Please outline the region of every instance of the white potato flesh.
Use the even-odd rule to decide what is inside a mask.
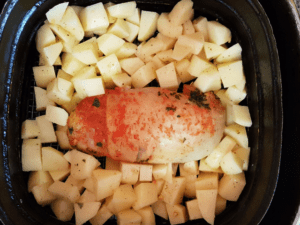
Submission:
[[[158,53],[156,55],[162,62],[167,63],[173,62],[175,60],[172,57],[173,49],[167,49],[169,50],[165,50]]]
[[[221,89],[221,81],[220,74],[216,66],[212,66],[207,69],[201,72],[198,77],[193,84],[196,87],[202,92],[216,91]]]
[[[74,74],[75,75],[71,78],[71,82],[74,82],[76,80],[81,80],[86,79],[93,78],[97,77],[96,70],[95,66],[86,66],[84,67]]]
[[[63,126],[65,126],[67,124],[68,116],[69,116],[67,112],[62,108],[49,105],[51,106],[47,106],[46,111],[46,118],[53,123]]]
[[[229,48],[216,58],[215,61],[217,63],[223,63],[236,61],[241,60],[241,57],[242,49],[239,43],[237,43]]]
[[[33,191],[32,190],[34,186],[38,186],[42,184],[47,183],[52,184],[54,182],[51,176],[48,171],[44,171],[40,170],[38,171],[34,171],[30,172],[28,180],[28,191],[29,193]]]
[[[22,170],[25,171],[37,171],[42,170],[42,166],[41,149],[41,140],[39,139],[24,139],[22,145]]]
[[[157,164],[153,165],[153,176],[155,180],[164,179],[166,175],[167,171],[167,164]]]
[[[168,212],[169,220],[171,225],[176,224],[182,224],[188,221],[188,215],[186,207],[182,205],[178,204],[170,205],[171,204],[166,204],[167,212]]]
[[[115,23],[117,19],[116,17],[111,16],[108,10],[106,9],[109,7],[115,5],[115,4],[111,2],[107,2],[109,3],[104,4],[104,7],[106,11],[109,23],[110,24]]]
[[[74,88],[72,83],[68,81],[61,78],[57,78],[57,79],[52,80],[47,87],[47,95],[48,99],[49,99],[60,105],[66,104],[66,103],[70,102],[74,91]]]
[[[158,32],[159,32],[164,35],[171,38],[177,38],[181,35],[182,35],[183,30],[183,26],[182,25],[178,25],[176,26],[172,24],[171,23],[169,19],[169,14],[167,13],[161,13],[159,17],[158,16],[157,24],[157,28]]]
[[[195,29],[191,20],[187,20],[183,25],[183,35],[187,34],[191,34],[195,33]]]
[[[36,36],[36,50],[37,48],[38,52],[41,52],[43,48],[56,43],[56,39],[55,36],[50,28],[49,24],[43,24],[38,30]]]
[[[102,2],[98,3],[88,6],[81,10],[80,15],[80,20],[83,27],[84,31],[88,32],[89,31],[94,31],[100,29],[106,29],[109,25],[109,23],[105,8],[104,7]]]
[[[240,59],[239,61],[231,62],[220,64],[217,65],[219,71],[221,76],[221,78],[223,85],[225,88],[238,84],[244,79],[244,75],[242,62]]]
[[[22,123],[21,134],[21,138],[24,139],[28,139],[38,137],[40,134],[40,130],[37,124],[36,120],[26,120]]]
[[[227,202],[227,200],[223,198],[219,195],[217,197],[216,203],[216,207],[215,214],[218,215],[225,210]]]
[[[112,203],[114,208],[114,212],[117,213],[124,210],[129,209],[131,208],[133,204],[137,199],[136,195],[132,187],[132,185],[128,184],[123,184],[125,185],[120,185],[115,191],[112,197],[111,203]]]
[[[93,225],[103,225],[109,218],[113,216],[113,215],[108,209],[105,205],[102,205],[100,209],[94,217],[89,220],[89,222]]]
[[[66,181],[65,182],[65,183],[70,184],[73,186],[77,186],[78,189],[80,193],[82,193],[84,189],[84,186],[83,185],[85,181],[85,179],[77,179],[72,176],[72,174],[70,174]]]
[[[56,130],[55,133],[57,137],[58,143],[61,149],[68,150],[66,149],[71,149],[71,147],[69,143],[69,139],[67,135],[67,132],[65,131],[60,131]]]
[[[140,168],[138,164],[133,164],[129,163],[121,162],[120,166],[120,170],[122,173],[122,183],[131,184],[136,184],[136,183],[138,180],[139,176],[139,172]]]
[[[237,201],[244,188],[246,184],[245,174],[243,172],[239,174],[230,175],[226,175],[226,173],[221,179],[219,185],[218,192],[220,196],[227,200],[232,201]]]
[[[224,133],[227,135],[232,137],[241,147],[248,148],[248,138],[247,134],[246,129],[245,127],[237,124],[233,124],[226,127],[225,128]]]
[[[155,215],[159,216],[165,219],[166,220],[168,220],[169,217],[168,216],[167,208],[166,207],[166,203],[164,201],[160,200],[159,200],[150,206],[152,207],[152,208]]]
[[[180,44],[178,45],[188,46],[192,49],[192,53],[196,55],[199,54],[203,47],[204,43],[204,38],[201,32],[197,32],[195,33],[183,35],[180,35],[176,43]]]
[[[115,53],[115,54],[119,60],[120,59],[129,58],[129,57],[134,55],[135,54],[137,49],[137,45],[133,44],[134,43],[125,42]]]
[[[238,124],[242,126],[249,127],[253,126],[252,125],[252,122],[250,114],[249,107],[247,106],[233,105],[233,121]]]
[[[118,74],[112,75],[112,79],[116,86],[121,87],[131,87],[132,79],[127,73],[120,73],[122,74]]]
[[[222,105],[226,107],[227,104],[232,104],[231,102],[225,94],[226,90],[227,89],[222,89],[214,92],[216,95],[220,100]]]
[[[51,208],[53,212],[57,218],[58,220],[65,221],[70,221],[72,218],[74,214],[74,204],[68,200],[66,199],[58,198],[60,199],[57,199],[51,203]]]
[[[46,13],[47,20],[51,23],[56,24],[60,23],[59,22],[62,18],[67,8],[69,3],[67,2],[63,2],[65,3],[58,4],[56,5],[52,8]]]
[[[70,7],[74,10],[77,16],[79,17],[81,10],[85,7],[81,6],[71,5],[72,6],[68,6]]]
[[[115,35],[119,37],[120,38],[125,38],[129,37],[129,27],[125,20],[123,19],[118,18],[115,23],[114,23],[108,28],[107,33],[110,33]]]
[[[87,190],[94,193],[95,195],[94,189],[95,191],[94,184],[92,177],[90,177],[86,179],[83,185],[86,190]]]
[[[188,173],[193,175],[197,175],[199,174],[199,170],[198,161],[189,161],[191,162],[187,162],[183,164],[183,169]]]
[[[111,53],[115,53],[125,42],[124,40],[115,35],[111,33],[108,33],[104,34],[97,39],[99,49],[107,56],[113,54]]]
[[[62,56],[62,70],[63,70],[67,73],[73,76],[81,69],[86,65],[77,59],[76,57],[69,53],[64,53]]]
[[[152,183],[141,183],[134,187],[134,191],[136,195],[137,199],[133,204],[133,208],[134,210],[138,210],[147,206],[149,206],[154,203],[158,200],[157,190],[156,188],[156,184]]]
[[[69,168],[69,164],[67,160],[64,157],[63,153],[51,147],[42,147],[42,166],[44,171],[49,171],[62,170],[64,171],[68,169]]]
[[[163,33],[158,33],[156,37],[158,39],[162,40],[164,44],[164,46],[162,50],[162,51],[170,49],[173,49],[175,44],[177,40],[176,38],[171,38],[162,34]]]
[[[33,71],[35,80],[37,86],[42,88],[46,88],[49,83],[54,79],[56,78],[55,71],[53,66],[35,66],[37,67],[33,67]]]
[[[160,60],[157,56],[156,54],[151,60],[152,63],[153,61],[156,70],[166,65],[165,63]]]
[[[87,65],[89,65],[97,63],[99,58],[98,51],[98,46],[96,49],[94,44],[90,42],[84,42],[74,46],[72,54],[74,54],[72,55],[78,59],[78,60]]]
[[[185,202],[187,210],[189,217],[190,220],[194,220],[203,218],[202,214],[199,208],[198,201],[197,199],[192,199],[194,200],[190,200]]]
[[[188,57],[191,53],[192,52],[192,48],[190,46],[182,45],[176,42],[176,45],[175,43],[174,49],[172,53],[172,59],[177,60],[175,61],[179,61],[185,58],[189,58]]]
[[[155,218],[152,208],[149,206],[142,209],[138,210],[137,209],[137,213],[142,217],[142,224],[145,225],[152,225],[156,224],[155,222]]]
[[[125,21],[127,25],[129,33],[129,35],[124,39],[129,42],[133,42],[137,37],[139,32],[139,28],[140,30],[139,26],[136,25],[127,21]]]
[[[48,187],[52,184],[50,183],[46,183],[36,186],[34,186],[32,190],[32,193],[36,201],[39,205],[44,206],[51,204],[57,197],[56,195],[48,191]]]
[[[193,23],[195,30],[199,32],[199,31],[203,34],[205,42],[207,42],[209,37],[208,38],[207,22],[208,22],[206,17],[201,17],[201,16],[197,18],[198,19],[193,20]]]
[[[67,80],[67,81],[71,81],[71,80],[73,76],[67,73],[61,69],[59,69],[57,74],[57,78],[61,78]]]
[[[186,178],[186,183],[185,187],[184,196],[188,198],[196,198],[196,190],[195,183],[197,179],[197,175],[187,175],[185,176]]]
[[[165,181],[162,179],[157,179],[159,180],[154,180],[153,183],[156,184],[157,191],[158,197],[160,195],[164,185]]]
[[[148,11],[142,10],[141,13],[141,17],[139,26],[140,26],[139,32],[138,35],[138,39],[140,42],[145,41],[151,37],[155,32],[156,31],[158,22],[159,14],[155,12]]]
[[[236,154],[231,151],[232,152],[228,152],[222,159],[220,163],[220,165],[225,174],[238,174],[243,172],[243,163],[242,159],[237,156]]]
[[[216,202],[218,191],[213,189],[211,190],[198,190],[196,191],[199,208],[201,212],[204,219],[210,224],[214,224],[215,214]]]
[[[127,72],[128,74],[132,76],[135,72],[143,66],[146,64],[139,58],[137,57],[133,57],[131,58],[121,59],[120,62],[121,68]]]
[[[140,181],[152,181],[152,175],[153,165],[140,165],[139,180]]]
[[[57,137],[56,137],[54,129],[53,124],[52,122],[48,121],[45,115],[37,117],[36,116],[36,120],[40,130],[40,136],[38,137],[41,141],[41,143],[53,143],[57,142]]]
[[[83,224],[92,218],[96,215],[100,207],[101,203],[99,202],[87,202],[85,203],[75,203],[74,205],[75,215],[75,219],[76,225],[81,225]]]
[[[178,89],[181,82],[180,81],[177,77],[177,75],[175,67],[174,62],[172,62],[161,68],[157,70],[156,71],[157,76],[159,84],[161,88],[165,88],[167,89],[176,91]]]
[[[113,5],[107,8],[107,9],[109,13],[112,17],[121,18],[126,18],[132,16],[134,14],[136,7],[136,3],[135,1],[131,1],[129,2],[121,3]]]
[[[232,150],[236,144],[236,142],[229,136],[225,136],[221,141],[216,147],[210,155],[209,154],[205,161],[211,167],[216,169],[217,168],[220,166],[220,163],[225,154],[226,154]]]
[[[182,25],[184,23],[188,20],[192,18],[194,13],[193,10],[193,2],[190,0],[181,0],[175,5],[169,14],[169,18],[171,23],[176,26],[178,25]]]
[[[236,86],[231,86],[226,90],[225,94],[228,98],[233,104],[238,104],[243,100],[244,100],[247,94],[245,89],[241,90],[243,91],[239,90]]]
[[[223,172],[220,167],[216,169],[210,167],[206,162],[206,158],[204,158],[200,160],[199,167],[199,171],[208,172],[212,172],[223,173]]]
[[[167,164],[167,171],[165,177],[163,179],[167,182],[171,184],[173,184],[173,166],[171,165],[174,165],[170,162],[168,163]]]
[[[218,189],[219,177],[218,173],[214,172],[201,172],[198,177],[196,181],[195,182],[195,186],[196,190],[205,190],[214,189]]]
[[[118,225],[135,224],[141,224],[142,218],[136,211],[129,209],[130,210],[125,210],[120,212],[116,215],[117,219],[117,223]]]
[[[58,42],[56,43],[43,48],[41,54],[42,54],[44,59],[45,59],[46,65],[54,65],[54,64],[59,57],[60,53],[61,53],[63,48],[63,44],[60,42]]]
[[[149,61],[148,60],[152,55],[157,53],[161,51],[164,45],[162,40],[155,38],[151,38],[151,39],[144,43],[143,45],[139,46],[138,51],[137,49],[136,55],[140,58],[145,62]]]
[[[228,28],[216,21],[208,21],[207,23],[207,27],[208,31],[209,41],[218,45],[220,45],[224,44],[228,42],[229,44],[231,41],[231,32]]]
[[[49,171],[50,174],[53,180],[55,181],[59,180],[57,181],[62,181],[66,179],[70,174],[70,167],[66,170],[59,170]]]
[[[250,149],[251,148],[246,148],[240,147],[238,148],[233,150],[233,153],[237,155],[243,162],[243,170],[246,171],[248,170],[249,163]]]
[[[176,63],[175,62],[175,66],[177,73],[177,74],[182,83],[185,83],[192,80],[196,78],[196,77],[191,75],[187,70],[190,65],[190,61],[187,59],[183,59]]]
[[[140,25],[140,19],[141,15],[140,14],[140,10],[139,8],[135,8],[134,12],[132,16],[126,18],[126,22],[127,21],[134,24],[138,26]]]
[[[62,106],[69,114],[74,110],[75,110],[76,107],[82,99],[77,92],[75,92],[72,97],[70,101],[70,102],[63,104]]]
[[[86,189],[82,195],[80,197],[78,201],[78,203],[92,202],[96,202],[96,197],[94,193]]]
[[[105,165],[105,169],[112,170],[120,170],[120,161],[116,161],[108,157],[106,157]]]
[[[173,180],[172,184],[168,182],[165,183],[164,187],[160,196],[160,200],[161,198],[165,203],[173,205],[176,204],[180,204],[182,201],[184,195],[185,187],[185,182],[186,178],[184,177],[173,177],[172,181]]]
[[[201,72],[210,68],[210,67],[214,67],[214,64],[203,59],[195,55],[193,55],[191,61],[190,65],[188,69],[188,71],[192,76],[196,76],[196,77],[200,76]]]
[[[80,194],[77,186],[73,186],[70,184],[59,181],[55,181],[54,183],[49,186],[48,191],[57,196],[58,197],[67,199],[73,203],[75,203],[80,198]]]
[[[215,58],[216,58],[226,50],[227,49],[223,47],[213,43],[205,42],[204,43],[204,49],[206,56],[206,57],[209,61]]]
[[[156,78],[155,67],[154,63],[152,62],[148,62],[148,63],[137,70],[132,76],[132,85],[136,88],[140,88],[145,86],[155,79]]]
[[[231,125],[235,123],[233,119],[233,105],[229,103],[227,103],[226,106],[226,126],[227,126]]]

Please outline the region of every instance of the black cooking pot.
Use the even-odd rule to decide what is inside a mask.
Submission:
[[[212,19],[217,19],[232,31],[234,43],[240,43],[243,50],[242,54],[247,82],[247,88],[248,94],[246,103],[250,109],[253,125],[248,131],[249,140],[251,151],[249,168],[246,174],[247,184],[238,201],[230,204],[223,213],[216,217],[215,224],[248,225],[254,225],[260,222],[268,209],[275,190],[278,177],[282,138],[282,110],[281,79],[278,55],[275,41],[269,21],[263,9],[257,0],[194,0],[195,17],[202,15]],[[58,0],[10,0],[5,6],[0,18],[0,102],[1,128],[0,183],[0,217],[4,224],[20,224],[24,225],[35,224],[66,224],[57,220],[48,209],[40,207],[27,191],[27,174],[22,172],[20,156],[20,148],[21,144],[20,133],[21,122],[30,116],[34,112],[28,104],[33,98],[32,89],[33,83],[32,66],[36,65],[38,57],[34,40],[36,31],[46,19],[45,14],[50,8],[62,1]],[[170,11],[177,1],[173,0],[149,1],[137,1],[138,8],[160,12]],[[70,4],[84,6],[98,2],[94,0],[73,0]],[[205,220],[188,222],[188,224],[206,224]],[[157,222],[167,224],[167,222],[160,220]],[[112,219],[110,223],[116,223]],[[115,3],[122,2],[116,0]]]

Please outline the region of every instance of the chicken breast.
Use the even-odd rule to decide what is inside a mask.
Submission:
[[[106,94],[101,96],[89,97],[81,101],[75,110],[70,116],[68,122],[68,134],[71,146],[87,153],[97,156],[108,156],[115,160],[131,162],[138,162],[161,163],[176,162],[180,163],[194,160],[198,160],[207,156],[221,140],[225,125],[225,110],[218,99],[213,92],[203,93],[191,86],[185,84],[183,93],[179,93],[157,87],[153,87],[138,89],[124,89],[106,90]]]

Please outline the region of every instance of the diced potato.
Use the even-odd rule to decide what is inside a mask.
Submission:
[[[121,87],[131,87],[132,80],[130,76],[126,73],[120,73],[122,74],[118,74],[112,75],[112,79],[116,86]]]
[[[236,154],[231,151],[232,152],[228,152],[222,159],[220,163],[220,165],[225,174],[237,174],[243,172],[243,163],[242,159],[237,156]]]
[[[100,207],[101,203],[99,202],[86,202],[84,203],[75,203],[74,205],[75,215],[75,219],[76,225],[81,225],[83,224],[92,218],[96,215]]]
[[[182,35],[183,30],[183,26],[182,25],[178,25],[176,26],[172,24],[171,23],[169,19],[169,14],[167,13],[161,13],[159,17],[158,16],[157,24],[157,28],[158,32],[159,32],[164,35],[171,38],[177,38],[181,35]]]
[[[199,170],[198,161],[189,161],[191,162],[187,162],[183,164],[183,169],[188,173],[193,175],[197,175],[199,174]]]
[[[229,136],[233,138],[237,143],[239,145],[244,148],[248,148],[248,138],[247,134],[246,129],[245,127],[237,124],[233,124],[226,127],[225,128],[224,133]]]
[[[204,38],[204,39],[207,43],[209,36],[208,38],[207,22],[207,18],[205,17],[198,17],[197,19],[193,20],[193,24],[196,31],[199,32],[199,31],[203,34]]]
[[[195,33],[195,29],[191,20],[187,20],[183,25],[183,35],[190,34],[191,34]]]
[[[114,205],[112,201],[113,197],[113,195],[110,196],[106,198],[105,197],[105,201],[103,205],[107,207],[107,208],[111,213],[115,215],[117,214],[115,210]]]
[[[138,180],[139,176],[139,172],[140,168],[138,164],[134,164],[121,162],[121,166],[122,178],[122,183],[131,184],[135,184]]]
[[[63,153],[51,147],[42,147],[42,162],[43,170],[45,171],[49,171],[62,170],[64,171],[68,169],[69,168],[69,164],[67,160],[64,157]]]
[[[68,150],[66,149],[71,149],[71,145],[69,143],[69,139],[66,132],[62,131],[55,131],[55,133],[57,137],[58,143],[61,149]]]
[[[161,51],[163,47],[164,44],[162,40],[156,38],[152,38],[146,42],[142,45],[141,44],[137,50],[136,55],[145,62],[148,62],[152,55],[157,53]]]
[[[218,173],[212,172],[201,172],[198,177],[196,181],[195,182],[195,186],[196,190],[205,190],[214,189],[218,189],[219,177]]]
[[[171,49],[167,50],[165,50],[160,52],[156,54],[159,59],[165,63],[169,63],[174,61],[173,57],[172,59],[173,50]]]
[[[172,163],[172,176],[176,176],[177,174],[178,169],[179,167],[179,163]]]
[[[36,109],[37,111],[41,111],[45,110],[48,105],[55,105],[55,102],[49,99],[48,99],[47,95],[47,91],[46,90],[39,87],[34,87],[35,96],[36,104]]]
[[[149,11],[142,10],[141,13],[141,17],[139,26],[140,26],[139,32],[138,35],[138,39],[140,42],[145,41],[151,37],[155,32],[157,28],[159,15],[158,13]]]
[[[208,31],[209,41],[218,45],[221,45],[227,42],[230,43],[231,41],[231,32],[228,28],[216,21],[208,21],[207,23],[207,27]]]
[[[125,42],[115,53],[115,54],[119,60],[120,59],[127,58],[135,54],[137,49],[137,45],[133,44],[134,43]]]
[[[221,179],[219,183],[219,186],[218,191],[220,196],[227,200],[232,201],[237,201],[240,195],[246,184],[245,175],[244,173],[239,173],[241,174],[227,175],[225,174]]]
[[[85,64],[80,61],[71,54],[69,53],[64,53],[62,56],[62,70],[63,70],[67,73],[74,76],[76,73],[77,72],[85,66]]]
[[[66,103],[70,102],[74,91],[74,87],[72,83],[69,81],[65,80],[61,78],[57,78],[53,80],[52,80],[47,87],[47,97],[51,100],[60,105],[66,104]]]
[[[140,28],[138,28],[140,27],[132,23],[125,21],[128,27],[129,33],[128,37],[125,38],[125,40],[129,41],[127,42],[132,42],[137,38],[139,31]]]
[[[218,70],[215,66],[212,66],[208,68],[208,69],[201,72],[196,80],[193,84],[196,87],[202,92],[215,91],[220,90],[221,88],[221,83],[220,74]]]
[[[192,80],[196,78],[195,76],[190,75],[190,74],[187,70],[190,65],[190,61],[187,59],[183,59],[179,61],[180,62],[175,63],[175,67],[177,72],[177,74],[182,83],[185,83]]]
[[[156,54],[151,60],[152,63],[153,61],[156,70],[166,65],[165,63],[160,60],[157,56]]]
[[[215,214],[216,202],[218,191],[213,189],[211,190],[198,190],[196,191],[199,208],[201,212],[204,219],[210,224],[214,224]]]
[[[68,117],[68,113],[63,109],[59,107],[53,106],[49,105],[51,106],[47,106],[46,111],[46,118],[50,121],[56,124],[58,124],[64,126],[67,124]]]
[[[57,78],[61,78],[67,80],[67,81],[71,81],[71,80],[73,76],[67,73],[61,69],[59,69],[57,74]]]
[[[132,16],[126,18],[126,22],[127,21],[138,26],[140,25],[140,15],[141,17],[140,13],[140,9],[139,8],[135,8],[134,12]]]
[[[189,46],[192,50],[191,52],[196,55],[198,55],[202,49],[203,47],[204,42],[204,38],[201,32],[197,32],[195,33],[184,35],[180,35],[176,43],[177,44],[184,46]]]
[[[155,180],[164,179],[166,175],[167,171],[167,164],[157,164],[153,165],[153,176]]]
[[[77,40],[80,41],[84,38],[84,31],[78,15],[76,13],[74,9],[75,8],[69,7],[68,6],[62,18],[59,22],[59,25],[69,32],[73,35],[74,35]],[[83,9],[82,7],[81,11]]]
[[[243,164],[243,170],[246,171],[248,170],[249,160],[250,152],[250,148],[237,147],[239,148],[232,150],[234,154],[235,154],[242,160]]]
[[[49,24],[43,24],[38,30],[36,36],[36,50],[37,48],[38,52],[42,52],[42,50],[43,48],[56,43],[56,39],[55,36],[50,28]]]
[[[165,220],[169,220],[167,219],[169,218],[166,206],[166,203],[164,201],[160,200],[158,200],[158,201],[153,204],[152,203],[152,207],[154,214],[155,214],[165,219]]]
[[[231,62],[220,64],[217,65],[218,69],[220,73],[222,82],[225,88],[235,85],[242,81],[244,79],[244,75],[242,62],[241,60],[239,61]]]
[[[111,54],[116,52],[125,42],[124,40],[113,34],[109,33],[105,34],[104,34],[97,39],[99,49],[107,56]]]
[[[184,223],[188,221],[188,215],[186,207],[182,205],[178,204],[170,205],[171,204],[166,204],[167,212],[168,212],[169,220],[171,225],[176,224],[180,224]]]
[[[95,188],[94,187],[94,183],[92,177],[90,177],[86,179],[83,185],[86,190],[87,190],[94,193]]]
[[[239,43],[237,43],[229,48],[216,58],[215,61],[217,63],[223,63],[236,61],[241,60],[241,55],[242,49]]]
[[[222,169],[220,167],[216,169],[210,167],[206,162],[206,158],[204,158],[200,160],[199,169],[201,171],[206,172],[210,172],[223,173]]]
[[[137,209],[137,213],[142,217],[142,223],[140,224],[145,225],[153,225],[157,224],[155,222],[155,218],[152,208],[149,206],[142,209],[138,210]]]
[[[85,181],[84,179],[80,180],[75,178],[71,175],[70,175],[65,182],[65,183],[70,184],[73,186],[77,186],[78,189],[80,193],[82,193],[84,189],[84,186],[83,185]]]
[[[64,2],[56,5],[52,8],[46,13],[47,20],[51,23],[56,24],[60,23],[59,22],[62,18],[66,10],[69,3],[68,2]]]
[[[105,205],[102,205],[100,209],[97,213],[96,216],[95,216],[91,219],[88,221],[93,225],[102,225],[111,217],[112,217],[113,214],[109,211]]]
[[[177,75],[175,67],[174,62],[172,62],[161,68],[157,70],[156,71],[157,77],[161,88],[166,88],[172,90],[177,90],[179,87],[180,82],[178,78],[177,79]]]
[[[116,4],[107,8],[108,11],[111,16],[118,18],[125,18],[129,17],[133,15],[136,8],[136,3],[135,1],[131,1],[129,2],[128,2]]]
[[[57,142],[57,138],[55,134],[54,128],[52,122],[51,122],[47,120],[45,115],[37,117],[36,118],[36,119],[38,126],[40,130],[40,134],[39,138],[42,144],[43,143],[53,143]]]
[[[37,67],[33,67],[33,71],[35,80],[37,86],[42,88],[46,88],[49,83],[56,77],[55,73],[54,68],[53,66],[35,66]]]
[[[54,182],[48,171],[44,171],[40,170],[38,171],[34,171],[30,172],[28,180],[28,192],[31,193],[34,186],[39,186],[39,185],[47,183],[52,184]]]
[[[84,31],[93,31],[101,29],[106,29],[109,25],[109,23],[105,8],[104,7],[102,2],[98,3],[88,6],[81,10],[80,15],[80,20],[82,24]]]
[[[57,124],[56,131],[60,131],[67,132],[68,131],[68,127],[66,124],[65,126],[58,125]]]
[[[153,166],[151,165],[140,165],[139,180],[140,181],[152,181],[152,172]]]
[[[63,44],[60,42],[58,42],[56,43],[43,48],[41,54],[45,60],[45,64],[50,66],[54,65],[54,64],[59,57],[60,54],[63,48]]]
[[[32,187],[32,193],[37,203],[42,206],[48,205],[52,202],[57,198],[56,195],[55,195],[48,191],[48,187],[52,184],[50,183],[45,183],[40,185]]]
[[[132,187],[132,185],[128,184],[123,184],[125,185],[120,185],[115,191],[112,198],[112,203],[115,211],[113,212],[117,213],[124,210],[129,209],[131,208],[133,204],[137,199],[136,195]]]
[[[57,170],[49,171],[50,174],[53,180],[55,181],[59,180],[57,181],[62,181],[66,179],[70,174],[70,167],[66,170]]]
[[[107,3],[106,4],[105,2],[104,7],[106,11],[109,23],[111,24],[116,22],[117,18],[110,15],[109,11],[106,9],[109,7],[115,5],[114,3],[110,2]]]
[[[222,89],[214,92],[216,95],[220,100],[222,105],[226,107],[227,104],[232,104],[231,102],[225,94],[226,90],[227,89]]]
[[[198,201],[197,199],[192,199],[194,200],[190,200],[185,202],[187,210],[189,217],[190,220],[194,220],[203,218],[202,214],[199,208]]]
[[[132,76],[138,69],[145,65],[145,64],[140,58],[136,57],[131,57],[133,58],[127,58],[120,60],[120,64],[122,69],[126,71],[128,74]]]
[[[78,201],[78,203],[92,202],[96,202],[96,197],[94,193],[86,189],[82,195],[80,197]]]
[[[185,188],[185,184],[186,178],[184,177],[173,177],[173,183],[166,182],[163,189],[161,194],[159,198],[161,199],[168,204],[172,205],[181,203],[184,195]]]
[[[105,168],[105,169],[112,170],[120,170],[120,161],[116,161],[108,157],[106,157]]]
[[[164,185],[165,181],[166,180],[160,179],[156,180],[154,180],[153,183],[156,184],[157,191],[158,197],[160,195]]]
[[[69,114],[74,110],[75,110],[76,107],[82,99],[80,95],[76,92],[75,92],[72,97],[70,101],[71,102],[68,102],[62,105],[62,106]]]
[[[162,34],[163,33],[158,33],[156,37],[158,39],[162,40],[164,44],[162,51],[169,50],[169,49],[173,49],[175,44],[177,40],[176,38],[171,38]]]
[[[80,198],[80,194],[77,186],[73,186],[70,184],[59,181],[56,181],[48,187],[48,191],[57,196],[58,197],[67,199],[73,203],[74,203]]]
[[[176,42],[174,49],[172,53],[172,59],[177,60],[175,61],[180,61],[185,58],[189,58],[188,57],[191,53],[192,52],[192,48],[189,46],[179,44],[181,43]]]
[[[38,126],[36,120],[26,120],[22,123],[21,134],[21,138],[24,139],[34,138],[39,136],[40,135],[40,131]]]
[[[168,163],[167,164],[167,171],[165,177],[163,179],[167,182],[171,184],[173,183],[173,166],[171,165],[174,165],[170,162]]]
[[[217,168],[220,166],[220,163],[225,154],[231,151],[236,144],[236,143],[231,137],[227,136],[226,135],[213,151],[205,160],[207,164],[211,167],[216,169]]]
[[[83,98],[82,99],[86,97],[101,95],[105,93],[104,83],[103,80],[103,76],[99,77],[97,77],[88,79],[78,80],[74,81],[74,85],[77,92],[79,96],[79,98]]]
[[[213,43],[205,42],[204,43],[204,49],[206,56],[206,57],[209,61],[215,58],[216,58],[226,50],[227,49],[223,47]]]
[[[197,175],[187,175],[185,176],[186,180],[186,184],[185,187],[184,196],[188,198],[196,198],[196,188],[195,183],[197,179]]]
[[[235,123],[233,119],[233,105],[229,103],[227,103],[226,106],[226,126],[227,126],[231,125]]]
[[[233,105],[233,121],[238,124],[242,126],[249,127],[253,126],[252,125],[252,122],[249,110],[249,107],[247,106]]]
[[[117,223],[118,225],[135,224],[141,224],[142,220],[142,217],[135,211],[130,209],[119,212],[116,216],[117,218]]]
[[[138,210],[145,207],[150,205],[154,203],[158,200],[157,193],[156,185],[153,183],[141,183],[134,187],[134,191],[136,195],[137,199],[134,203],[133,205],[133,209],[136,210]]]
[[[94,185],[94,190],[98,201],[103,199],[113,194],[114,190],[115,190],[119,187],[121,180],[122,173],[118,171],[113,170],[109,170],[97,169],[92,172],[92,177]]]
[[[99,69],[103,79],[106,88],[113,88],[115,85],[113,81],[112,80],[111,76],[117,74],[121,73],[121,67],[119,62],[118,59],[115,54],[111,54],[111,55],[105,57],[97,63],[97,65]]]
[[[115,23],[111,25],[107,31],[107,33],[110,33],[115,35],[120,38],[125,38],[129,37],[129,27],[125,20],[123,19],[118,18]]]
[[[91,176],[94,169],[100,166],[100,162],[93,156],[79,151],[75,149],[71,151],[71,157],[70,161],[71,165],[71,174],[74,178],[79,179],[85,179]]]
[[[215,214],[218,215],[225,210],[227,202],[227,200],[223,198],[219,195],[217,195],[216,206]]]
[[[60,198],[61,199],[57,199],[51,203],[51,208],[53,212],[57,218],[58,220],[65,221],[70,221],[72,218],[74,214],[74,204],[71,202],[69,200]]]
[[[76,72],[72,78],[71,79],[72,82],[74,83],[75,80],[81,80],[86,79],[93,78],[97,77],[96,70],[95,66],[86,66],[82,68],[77,72]]]
[[[79,44],[75,46],[74,46],[72,54],[74,54],[72,55],[78,59],[78,60],[87,65],[89,65],[97,63],[99,58],[98,51],[98,46],[96,49],[94,44],[90,42],[83,42]]]
[[[169,14],[169,18],[171,23],[176,26],[178,25],[182,25],[184,23],[188,20],[192,18],[194,13],[193,8],[193,2],[190,0],[181,0],[174,6],[172,10]]]
[[[191,61],[190,65],[188,69],[188,71],[192,76],[196,76],[197,77],[205,70],[209,69],[209,68],[214,66],[213,64],[195,55],[193,55]]]
[[[231,86],[226,90],[225,94],[228,98],[233,104],[238,104],[243,100],[244,100],[247,94],[245,89],[241,91],[242,90],[240,90],[235,86]]]
[[[145,86],[155,79],[156,78],[156,74],[154,70],[155,68],[155,66],[153,62],[148,62],[148,63],[137,70],[132,76],[132,85],[136,88],[141,88]]]

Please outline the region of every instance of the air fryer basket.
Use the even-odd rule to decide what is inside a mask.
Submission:
[[[255,0],[229,0],[225,2],[221,0],[194,0],[195,18],[200,15],[207,16],[209,20],[217,19],[232,30],[233,42],[241,44],[243,51],[242,55],[247,83],[247,101],[253,122],[253,126],[248,130],[249,142],[251,150],[249,169],[246,173],[247,184],[239,200],[234,203],[230,203],[224,212],[216,217],[216,224],[235,224],[254,225],[260,222],[267,210],[275,191],[280,161],[282,126],[281,82],[278,55],[275,41],[270,24],[266,15],[260,4]],[[0,169],[1,176],[0,181],[0,217],[5,224],[20,224],[24,225],[35,224],[67,224],[57,220],[49,209],[40,207],[34,200],[32,195],[27,193],[27,182],[28,174],[22,172],[20,156],[20,129],[22,121],[29,118],[34,118],[40,114],[36,112],[33,91],[34,81],[32,71],[32,66],[36,66],[38,61],[38,54],[35,48],[35,33],[45,19],[45,13],[52,7],[62,1],[56,0],[23,0],[15,1],[11,0],[7,3],[1,16],[0,37],[0,52],[1,96],[0,100],[1,114],[1,128],[2,153],[0,157],[1,164]],[[149,1],[137,1],[138,7],[144,10],[151,10],[159,12],[169,12],[177,1],[171,0]],[[98,2],[94,0],[73,0],[69,4],[85,6]],[[205,220],[188,222],[188,224],[206,224]],[[158,223],[168,224],[169,223],[158,219]],[[114,219],[108,223],[117,223]],[[123,2],[115,0],[114,3]]]

